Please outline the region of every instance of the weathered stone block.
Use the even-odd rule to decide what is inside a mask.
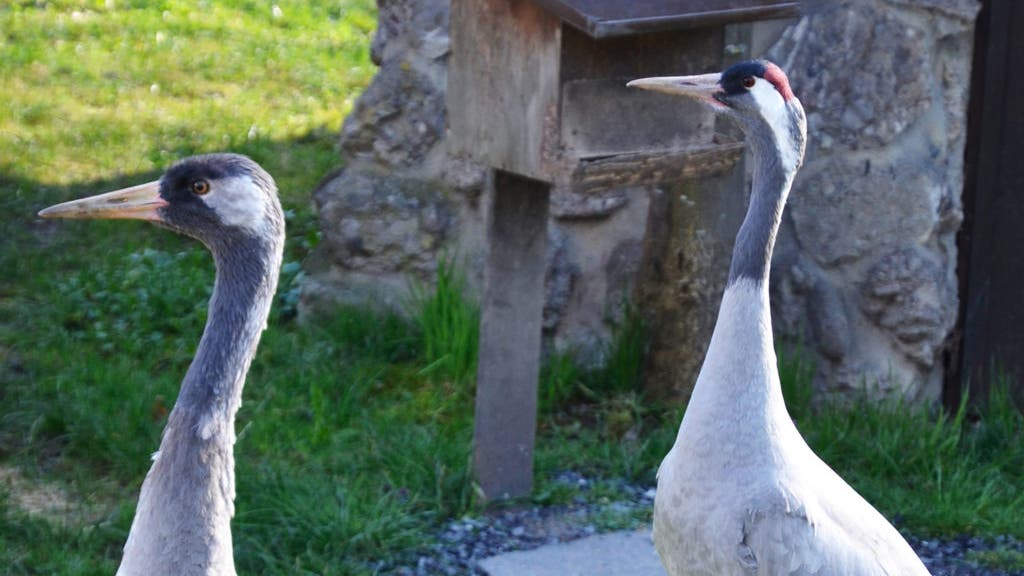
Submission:
[[[713,329],[727,276],[734,235],[739,227],[741,215],[726,207],[745,204],[742,173],[738,170],[700,183],[684,182],[652,192],[642,266],[637,279],[637,304],[647,324],[650,340],[646,371],[648,391],[662,397],[688,398],[696,381]]]
[[[378,27],[371,45],[371,60],[380,67],[388,60],[410,55],[421,55],[427,58],[439,58],[449,51],[448,27],[449,0],[378,0]]]
[[[352,161],[368,161],[379,165],[405,168],[420,162],[442,137],[445,121],[444,94],[435,87],[428,77],[406,66],[393,65],[383,67],[361,96],[343,125],[341,137],[341,151]]]
[[[579,275],[579,269],[575,264],[570,253],[571,247],[566,233],[556,226],[548,226],[548,232],[546,254],[546,269],[544,282],[545,288],[545,300],[543,308],[543,329],[547,332],[553,331],[558,325],[567,308],[573,292],[574,284]]]
[[[387,272],[404,271],[430,275],[434,269],[437,253],[445,244],[455,225],[455,207],[440,184],[428,181],[404,178],[362,170],[345,170],[314,193],[324,233],[318,251],[328,254],[334,264],[348,270]]]
[[[616,244],[611,251],[604,267],[604,273],[606,280],[605,295],[604,299],[608,306],[607,317],[610,322],[617,325],[623,321],[625,314],[625,306],[632,302],[637,276],[640,270],[643,254],[643,242],[638,239],[626,239]]]
[[[942,192],[941,185],[918,167],[895,164],[882,166],[873,165],[869,159],[855,165],[838,159],[818,168],[806,176],[799,176],[789,209],[800,246],[822,266],[831,267],[852,262],[868,254],[894,246],[925,239],[937,223],[939,198]]]
[[[790,80],[808,112],[808,158],[794,185],[776,253],[772,294],[776,328],[783,337],[803,340],[816,356],[818,386],[833,391],[868,388],[877,392],[897,391],[914,396],[935,396],[942,377],[941,354],[956,315],[956,234],[963,217],[959,195],[963,179],[963,154],[973,26],[978,4],[973,0],[943,2],[928,0],[807,1],[805,16],[785,32],[768,55],[789,68]]]
[[[923,9],[958,20],[964,28],[972,28],[980,7],[980,2],[976,0],[885,0],[890,4],[898,6]]]
[[[789,64],[788,75],[808,113],[812,137],[819,149],[828,150],[838,145],[850,149],[863,149],[889,144],[909,126],[930,104],[931,67],[926,33],[912,22],[899,18],[890,10],[885,10],[876,2],[861,0],[822,3],[817,10],[788,31],[768,55],[780,63]]]
[[[911,359],[925,367],[930,367],[937,361],[937,355],[955,319],[956,299],[945,282],[945,275],[937,259],[919,246],[911,245],[892,252],[878,260],[869,270],[864,281],[860,286],[861,308],[866,315],[893,337],[899,349]]]
[[[552,204],[551,208],[552,216],[561,220],[599,219],[607,217],[625,205],[628,201],[626,190],[619,188],[600,193],[580,194],[567,187],[558,187],[553,191],[551,200]]]

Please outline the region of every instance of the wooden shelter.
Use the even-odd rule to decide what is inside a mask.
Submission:
[[[627,80],[647,76],[720,70],[725,65],[725,25],[738,22],[793,16],[798,2],[754,0],[452,0],[451,13],[452,55],[447,90],[450,152],[493,167],[493,185],[487,230],[488,253],[484,275],[473,462],[474,472],[485,499],[525,495],[531,490],[541,337],[549,192],[552,186],[569,186],[580,193],[701,178],[733,169],[742,155],[742,144],[715,133],[713,113],[690,101],[625,88]]]

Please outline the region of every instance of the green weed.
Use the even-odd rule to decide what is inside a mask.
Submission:
[[[624,307],[625,312],[621,321],[613,330],[611,339],[600,370],[591,374],[586,383],[588,389],[595,394],[617,393],[641,390],[641,374],[647,346],[647,329],[645,321],[632,304],[626,303]]]
[[[813,384],[814,368],[800,344],[778,343],[776,346],[779,375],[787,408],[793,420],[799,422],[810,416],[813,406]]]
[[[891,517],[899,514],[906,528],[921,534],[950,535],[959,533],[986,534],[1022,534],[1019,519],[1024,512],[1024,498],[1018,489],[1024,479],[1008,462],[1019,461],[1024,449],[1013,434],[995,439],[988,426],[996,426],[1008,409],[995,394],[986,410],[979,414],[977,422],[968,420],[966,397],[956,413],[949,415],[925,405],[913,404],[901,398],[873,402],[862,396],[851,406],[825,404],[797,423],[801,432],[815,451],[876,507]]]
[[[449,379],[463,387],[470,385],[475,378],[478,346],[480,313],[478,306],[467,297],[465,280],[454,259],[442,257],[438,262],[435,284],[431,292],[418,283],[411,284],[413,314],[422,342],[422,356],[427,365],[422,372],[436,379]]]
[[[1024,571],[1024,553],[1015,549],[1003,548],[981,551],[975,550],[969,551],[966,556],[967,560],[976,564],[1008,572],[1017,572]]]
[[[567,402],[579,393],[579,387],[586,372],[578,364],[572,352],[553,352],[546,359],[542,365],[538,389],[538,405],[541,413],[550,413],[565,406]]]

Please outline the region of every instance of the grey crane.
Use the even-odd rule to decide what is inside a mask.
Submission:
[[[273,178],[251,159],[233,153],[190,157],[169,168],[160,180],[54,206],[39,212],[43,218],[102,218],[147,220],[201,241],[215,257],[216,277],[205,329],[163,433],[160,448],[143,483],[118,575],[230,576],[235,574],[230,522],[234,512],[234,419],[241,402],[243,383],[266,323],[277,283],[284,242],[284,219]]]
[[[729,275],[710,345],[674,445],[660,465],[654,511],[654,541],[669,575],[735,575],[924,576],[930,573],[897,530],[807,447],[786,410],[777,369],[770,314],[768,285],[771,257],[785,202],[803,157],[806,138],[805,114],[783,71],[771,62],[759,60],[739,63],[720,73],[692,76],[647,78],[630,81],[629,86],[691,97],[732,118],[744,132],[753,157],[753,182],[748,211],[736,238]]]

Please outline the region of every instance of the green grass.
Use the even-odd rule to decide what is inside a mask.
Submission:
[[[238,0],[211,3],[59,1],[0,4],[0,236],[0,470],[17,469],[26,481],[0,487],[0,563],[9,574],[111,574],[116,567],[141,483],[203,326],[214,271],[208,254],[193,242],[143,224],[118,222],[38,222],[33,214],[44,205],[154,178],[167,164],[186,154],[225,150],[247,153],[275,174],[288,216],[289,237],[278,298],[246,388],[238,421],[235,553],[240,572],[257,574],[369,574],[390,563],[413,562],[442,521],[477,511],[469,466],[478,312],[451,260],[440,266],[438,289],[418,289],[406,317],[358,309],[341,309],[300,325],[294,317],[301,262],[319,238],[309,195],[319,179],[340,164],[334,145],[341,120],[373,71],[367,53],[375,16],[372,0],[285,4],[276,18],[268,4]],[[945,418],[919,406],[861,404],[854,410],[810,406],[809,368],[799,359],[783,358],[781,369],[794,416],[815,449],[888,516],[901,515],[903,528],[923,534],[1023,535],[1024,441],[1020,414],[999,389],[986,411]],[[638,315],[626,315],[599,369],[579,367],[570,352],[551,356],[544,369],[534,503],[563,505],[581,497],[603,502],[621,497],[612,478],[652,484],[658,462],[674,441],[681,407],[652,405],[643,395],[640,377],[646,338]],[[57,520],[27,511],[18,498],[37,485],[63,489],[72,510]],[[609,508],[594,521],[609,528],[647,521],[643,513]],[[566,468],[603,480],[586,492],[551,479]]]
[[[976,564],[1009,572],[1017,572],[1024,571],[1024,553],[1014,549],[1001,548],[997,548],[992,550],[976,551],[971,551],[967,553],[967,559]]]
[[[631,397],[636,399],[643,387],[642,375],[647,345],[646,323],[632,305],[626,304],[623,320],[613,327],[611,337],[604,347],[600,368],[586,369],[580,366],[574,350],[552,351],[543,363],[538,388],[538,401],[540,412],[548,414],[556,413],[570,405],[573,401]]]
[[[423,346],[422,355],[427,365],[422,372],[436,379],[448,379],[453,381],[465,391],[475,379],[476,375],[480,314],[479,307],[467,297],[465,280],[461,270],[452,257],[443,257],[438,267],[434,286],[430,290],[418,283],[413,283],[411,289],[410,315],[414,318]]]
[[[788,405],[801,432],[813,449],[869,501],[891,518],[898,516],[903,527],[921,535],[954,535],[960,533],[1024,537],[1024,490],[1024,416],[1012,402],[1007,382],[995,382],[990,397],[977,409],[970,409],[966,394],[957,412],[952,415],[898,398],[880,401],[861,396],[850,403],[827,402],[812,408],[809,390],[813,371],[800,363],[799,355],[780,355],[780,370]]]

